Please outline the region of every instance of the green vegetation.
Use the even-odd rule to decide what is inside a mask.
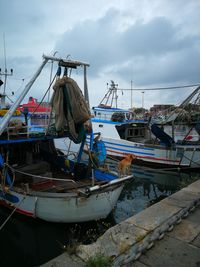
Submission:
[[[85,266],[86,267],[111,267],[112,265],[111,259],[101,254],[98,254],[92,257],[90,257]]]

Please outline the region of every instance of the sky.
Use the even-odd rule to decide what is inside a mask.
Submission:
[[[0,67],[3,72],[5,68],[14,70],[13,76],[8,77],[6,90],[9,97],[14,101],[42,62],[42,55],[52,55],[56,52],[56,56],[88,62],[90,66],[88,70],[88,82],[90,105],[94,106],[99,104],[107,92],[111,79],[117,84],[119,89],[133,89],[132,94],[130,90],[118,90],[118,106],[123,108],[142,107],[148,108],[156,104],[172,104],[179,105],[195,88],[181,88],[174,90],[151,91],[144,89],[163,87],[180,86],[200,83],[200,0],[108,0],[56,0],[36,0],[32,1],[22,0],[0,0]],[[50,65],[47,66],[43,80],[37,82],[27,96],[33,96],[40,100],[48,87],[50,78]],[[82,87],[81,72],[75,71],[75,76]],[[56,64],[52,70],[56,72]]]

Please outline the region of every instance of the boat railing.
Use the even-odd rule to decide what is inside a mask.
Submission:
[[[72,179],[61,178],[53,177],[46,176],[44,172],[44,175],[39,175],[31,173],[26,172],[19,169],[14,168],[8,164],[6,163],[4,163],[4,168],[6,168],[10,170],[12,174],[12,178],[13,182],[10,185],[10,187],[12,187],[16,178],[16,175],[20,175],[22,179],[21,182],[22,187],[23,187],[23,185],[27,192],[28,191],[31,189],[33,190],[37,188],[37,189],[41,188],[41,190],[42,190],[44,183],[50,183],[50,186],[54,188],[56,188],[56,186],[59,186],[60,187],[64,185],[68,188],[70,183],[72,186],[73,187],[69,189],[75,188],[73,189],[78,190],[79,187],[78,182]]]
[[[109,121],[111,120],[112,114],[105,113],[101,113],[97,111],[95,115],[94,113],[94,118],[102,120]]]
[[[19,138],[21,137],[28,138],[34,135],[37,136],[41,136],[39,137],[46,135],[48,130],[48,126],[46,125],[29,125],[25,126],[19,126],[21,127],[15,126],[8,126],[6,129],[7,136],[6,136],[8,140]]]
[[[27,121],[23,118],[15,118],[11,120],[10,121],[2,134],[1,139],[2,140],[9,140],[25,138],[33,138],[31,137],[39,138],[43,137],[47,135],[50,138],[52,134],[52,138],[55,138],[57,135],[54,125],[55,121],[53,115],[51,118],[51,124],[49,118],[48,120],[44,118],[32,118],[27,120]]]
[[[133,175],[127,175],[129,176],[122,177],[119,179],[115,179],[108,182],[99,180],[95,186],[91,181],[93,180],[88,179],[87,183],[88,187],[86,188],[85,189],[86,184],[85,182],[77,181],[73,179],[60,178],[37,175],[32,173],[28,173],[14,168],[8,164],[5,163],[4,166],[11,170],[13,176],[13,180],[8,189],[7,185],[6,187],[8,191],[13,185],[17,174],[24,178],[20,183],[22,190],[27,194],[31,193],[30,192],[30,191],[34,192],[36,189],[37,193],[39,191],[52,191],[53,189],[53,192],[59,191],[63,191],[63,193],[65,193],[69,190],[75,190],[74,192],[86,197],[92,192],[101,189],[99,188],[103,189],[112,185],[119,184],[123,183],[125,181],[133,178]]]

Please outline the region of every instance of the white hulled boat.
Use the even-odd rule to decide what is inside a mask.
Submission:
[[[165,121],[155,121],[155,123],[149,118],[148,120],[142,119],[143,120],[134,119],[133,113],[128,110],[125,110],[117,108],[112,108],[112,105],[103,105],[101,104],[97,107],[93,107],[93,114],[92,123],[94,132],[101,132],[101,139],[104,141],[108,156],[121,158],[128,154],[133,154],[137,157],[137,161],[142,164],[159,165],[174,167],[189,167],[200,168],[200,162],[199,119],[193,121],[190,115],[190,120],[185,122],[178,122],[177,125],[175,121],[181,115],[180,112],[176,113],[173,111]],[[197,87],[194,91],[179,107],[179,110],[184,111],[185,108],[195,96],[199,97],[200,87]],[[113,81],[106,97],[107,100],[109,96],[116,95],[117,89]],[[199,106],[199,100],[194,100],[197,106]],[[117,100],[117,96],[111,98]],[[180,128],[185,130],[180,132]]]
[[[87,87],[86,70],[89,64],[82,62],[47,56],[44,55],[42,63],[31,80],[27,84],[19,97],[2,119],[0,126],[0,167],[1,171],[0,182],[0,204],[24,215],[42,219],[47,221],[58,222],[81,222],[105,218],[114,208],[126,181],[132,179],[132,175],[120,177],[117,172],[113,173],[106,170],[99,164],[98,159],[94,162],[94,136],[90,122],[90,114]],[[55,75],[54,92],[52,98],[52,112],[48,119],[47,125],[36,125],[17,123],[10,127],[9,123],[15,111],[41,72],[47,62],[58,62],[58,68],[57,75]],[[67,155],[63,155],[54,147],[54,139],[62,138],[67,136],[76,143],[80,145],[79,153],[76,159],[70,160]],[[82,67],[84,71],[84,97],[77,84],[68,74],[71,69]],[[88,149],[88,161],[82,164],[83,149],[87,135],[90,140],[90,145]],[[61,77],[61,73],[64,68],[63,77]]]

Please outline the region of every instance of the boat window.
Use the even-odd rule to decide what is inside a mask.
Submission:
[[[129,136],[133,136],[133,129],[129,129],[128,134]]]
[[[128,136],[130,137],[131,136],[140,137],[144,137],[145,135],[145,128],[131,128],[129,129],[128,130]]]
[[[139,129],[135,129],[134,134],[136,136],[140,135],[139,134]]]
[[[102,128],[104,126],[101,124],[99,124],[99,127]]]
[[[131,116],[130,117],[130,113],[126,113],[126,119],[129,120],[130,120]]]

